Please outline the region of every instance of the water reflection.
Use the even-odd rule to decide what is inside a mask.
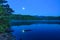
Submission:
[[[27,20],[29,21],[12,21],[11,24],[12,26],[16,26],[25,25],[37,24],[60,24],[60,20],[37,20],[33,21]]]
[[[26,32],[33,31],[28,29],[26,30],[22,30],[22,32]]]
[[[47,22],[38,21],[37,23],[37,21],[35,22],[29,21],[31,22],[21,22],[13,23],[14,27],[13,25],[11,29],[15,31],[11,33],[15,36],[16,36],[16,40],[60,40],[60,25],[56,25],[58,24],[56,23],[55,24],[53,20],[52,23],[47,21]],[[18,26],[16,26],[17,23]],[[60,21],[59,22],[60,24]],[[56,21],[55,21],[55,22],[56,22]]]
[[[13,35],[15,35],[17,40],[60,40],[60,25],[54,24],[34,24],[30,25],[26,25],[16,26],[12,26],[13,31],[14,29]],[[25,30],[26,32],[22,32],[22,30]],[[28,31],[26,31],[26,30],[27,30]],[[31,30],[31,31],[30,32],[30,30]]]

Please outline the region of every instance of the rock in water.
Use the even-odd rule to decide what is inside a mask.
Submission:
[[[0,36],[0,40],[16,40],[16,38],[10,33],[1,33]]]
[[[22,30],[22,32],[28,32],[33,30]]]

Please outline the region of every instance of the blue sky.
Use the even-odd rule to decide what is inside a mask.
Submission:
[[[37,16],[35,15],[42,16],[60,16],[60,0],[8,0],[8,3],[13,10],[15,10],[14,14],[18,14],[29,15],[33,15]],[[21,8],[26,8],[24,10]]]

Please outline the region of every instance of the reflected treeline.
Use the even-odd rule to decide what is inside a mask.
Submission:
[[[11,23],[9,23],[13,26],[20,25],[25,25],[38,24],[60,24],[60,21],[57,21],[57,20],[60,20],[60,16],[34,16],[28,15],[24,15],[12,14],[11,17],[12,20],[16,20],[14,21]],[[43,21],[43,20],[47,20],[48,21]],[[51,21],[49,20],[53,20],[54,21]],[[34,21],[37,20],[39,21]],[[55,20],[56,20],[55,22],[54,19]],[[16,21],[17,20],[19,21]],[[23,21],[24,20],[26,21]],[[28,21],[29,20],[31,21]],[[33,21],[32,22],[32,20],[33,20]],[[42,21],[41,22],[41,20],[42,20]]]
[[[11,22],[11,26],[15,26],[26,25],[37,24],[60,24],[60,22],[58,21],[53,21],[55,20],[51,21],[31,21],[19,22],[20,21],[15,22]]]

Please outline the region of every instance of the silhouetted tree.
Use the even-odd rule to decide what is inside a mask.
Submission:
[[[10,18],[12,14],[12,12],[14,12],[7,3],[7,1],[5,0],[0,0],[0,32],[5,32],[6,29],[10,27],[10,23],[9,25],[10,21]]]

